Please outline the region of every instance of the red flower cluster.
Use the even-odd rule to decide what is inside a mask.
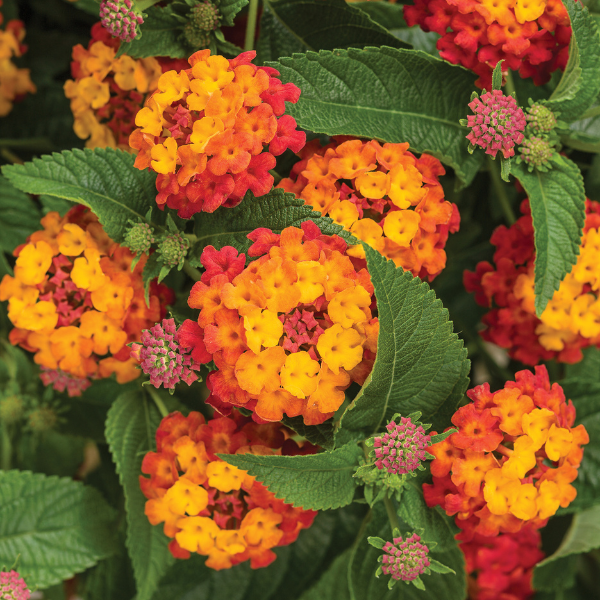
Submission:
[[[158,194],[156,200],[161,209],[166,205],[177,210],[180,217],[187,218],[198,212],[214,212],[219,206],[231,207],[239,204],[249,189],[256,196],[264,195],[271,189],[274,180],[269,171],[275,167],[275,158],[289,148],[297,153],[305,144],[305,133],[296,130],[296,122],[291,116],[285,115],[285,102],[297,102],[301,90],[291,83],[282,84],[275,68],[254,66],[255,51],[246,52],[231,60],[219,55],[211,56],[209,50],[201,50],[190,56],[188,69],[163,73],[158,82],[158,90],[148,100],[136,118],[137,129],[131,134],[130,146],[139,151],[135,164],[138,169],[150,168],[159,174],[156,183]]]
[[[432,280],[444,269],[446,262],[445,245],[449,234],[459,230],[460,218],[457,206],[445,200],[439,177],[446,173],[439,160],[427,153],[418,158],[408,150],[409,143],[386,143],[382,145],[375,140],[367,141],[339,136],[325,146],[321,146],[319,140],[312,141],[300,152],[301,160],[292,167],[290,177],[282,180],[277,186],[302,198],[307,205],[327,216],[401,267],[424,279]],[[355,245],[348,249],[348,255],[360,259],[365,257],[363,245]]]
[[[552,72],[566,67],[571,33],[568,14],[561,0],[533,0],[529,2],[518,2],[514,0],[415,0],[414,5],[405,5],[404,14],[407,24],[411,26],[418,24],[425,31],[434,31],[442,36],[436,44],[441,57],[454,64],[459,64],[474,71],[480,77],[475,84],[479,87],[491,90],[491,73],[499,60],[505,60],[505,66],[520,73],[523,78],[532,77],[535,85],[542,85],[548,81]]]
[[[156,90],[159,78],[162,73],[174,68],[179,69],[187,65],[187,61],[151,57],[140,59],[133,59],[125,54],[114,58],[121,42],[105,30],[100,23],[96,23],[91,30],[91,39],[86,50],[80,43],[74,47],[72,54],[71,71],[73,79],[66,82],[64,87],[66,96],[71,100],[71,107],[74,117],[74,130],[77,136],[86,140],[86,148],[113,147],[129,151],[129,137],[135,128],[135,117],[148,95]]]
[[[245,258],[232,247],[225,247],[218,252],[210,246],[204,250],[201,259],[206,269],[201,281],[193,285],[188,302],[190,307],[200,309],[198,322],[186,320],[178,332],[180,343],[185,347],[193,347],[191,359],[204,364],[213,359],[218,369],[208,374],[207,385],[211,393],[207,402],[223,414],[228,414],[234,405],[255,411],[252,417],[259,422],[280,421],[285,413],[291,417],[302,415],[306,424],[319,424],[330,418],[344,401],[345,391],[353,381],[363,384],[373,365],[376,350],[379,322],[371,313],[374,308],[373,287],[366,269],[356,270],[346,252],[346,243],[340,237],[323,235],[313,221],[305,221],[301,228],[287,227],[280,235],[262,227],[247,236],[254,242],[247,253],[258,258],[245,268]]]
[[[583,456],[582,446],[590,441],[584,425],[574,427],[575,409],[571,401],[566,401],[562,388],[556,383],[551,386],[546,367],[536,367],[535,374],[526,370],[516,373],[515,382],[510,381],[499,391],[491,393],[487,383],[466,392],[472,402],[459,409],[451,419],[459,431],[429,448],[429,452],[436,457],[431,464],[433,483],[423,485],[424,498],[429,507],[440,505],[448,515],[456,515],[456,524],[462,531],[457,538],[468,541],[476,534],[487,536],[518,532],[526,523],[538,529],[561,507],[567,507],[578,494],[571,484],[577,477],[578,468]]]
[[[562,362],[575,363],[582,359],[581,349],[591,345],[600,345],[600,203],[587,200],[583,241],[577,263],[563,281],[539,319],[535,314],[534,279],[534,266],[535,254],[533,226],[528,200],[521,204],[522,217],[509,228],[500,225],[494,232],[490,241],[496,248],[494,259],[495,266],[486,261],[478,264],[475,272],[464,271],[464,284],[467,291],[474,292],[478,304],[492,308],[482,319],[487,328],[481,334],[483,338],[508,350],[511,357],[529,365],[554,358]]]
[[[246,472],[228,464],[217,457],[217,453],[231,454],[290,455],[314,453],[317,448],[307,443],[301,448],[289,436],[290,431],[278,423],[259,425],[235,412],[229,417],[216,418],[207,422],[199,412],[191,412],[187,418],[177,411],[163,419],[156,433],[156,452],[146,453],[141,470],[151,478],[140,476],[140,486],[147,499],[145,513],[153,526],[164,522],[164,533],[172,539],[168,547],[175,558],[187,559],[194,552],[208,557],[206,566],[220,571],[250,559],[252,568],[265,567],[275,560],[274,547],[288,545],[296,540],[301,530],[311,526],[317,512],[294,507],[277,498]]]
[[[459,543],[466,559],[466,570],[468,574],[468,591],[470,600],[526,600],[534,595],[531,583],[534,566],[545,557],[541,549],[541,537],[539,531],[531,526],[526,526],[516,533],[503,533],[493,538],[475,534],[471,540]]]

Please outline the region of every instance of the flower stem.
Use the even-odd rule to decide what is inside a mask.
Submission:
[[[392,499],[386,494],[384,498],[384,503],[393,534],[394,529],[400,529],[396,511]]]
[[[500,173],[500,159],[496,160],[492,159],[489,155],[486,155],[488,160],[489,170],[493,185],[499,200],[501,208],[508,223],[511,225],[516,222],[516,218],[509,201],[506,191],[506,184],[502,181]]]
[[[183,266],[183,271],[195,281],[200,281],[202,274],[199,270],[191,266],[187,260],[185,260]]]
[[[254,49],[254,42],[256,27],[259,0],[250,0],[247,21],[244,47],[244,51],[249,51]]]
[[[506,89],[507,95],[513,95],[517,100],[516,94],[516,90],[514,85],[514,81],[512,72],[509,68],[507,71],[505,87]]]
[[[166,407],[160,396],[156,390],[152,385],[147,385],[146,388],[149,394],[153,400],[160,413],[163,418],[167,416],[169,412]]]
[[[502,445],[499,445],[496,449],[497,452],[502,455],[508,457],[510,457],[514,452],[513,450],[509,449]]]

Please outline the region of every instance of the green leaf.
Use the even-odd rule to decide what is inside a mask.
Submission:
[[[343,0],[275,0],[266,3],[273,17],[280,26],[287,31],[287,35],[303,45],[305,50],[330,50],[342,48],[362,48],[366,46],[389,46],[397,48],[408,47],[408,45],[389,33],[386,28],[376,22],[367,14]]]
[[[186,20],[184,16],[188,11],[190,7],[180,2],[174,2],[165,7],[153,6],[144,11],[146,15],[144,22],[140,27],[142,34],[130,42],[122,42],[117,52],[117,57],[125,54],[133,58],[140,58],[162,56],[173,58],[187,58],[194,52],[180,39]]]
[[[553,554],[542,561],[535,567],[533,583],[535,589],[547,589],[543,583],[544,579],[551,577],[556,571],[558,562],[570,556],[587,552],[600,547],[600,504],[574,515],[571,525],[558,549]]]
[[[403,13],[404,6],[401,4],[382,2],[362,1],[353,3],[354,7],[368,14],[371,19],[386,29],[391,30],[403,28],[408,28]]]
[[[50,477],[25,471],[0,471],[0,565],[12,565],[19,554],[19,571],[26,576],[29,587],[45,588],[69,578],[111,555],[116,550],[112,533],[114,512],[96,490],[67,478]]]
[[[282,420],[283,424],[290,428],[313,444],[321,447],[327,450],[332,450],[334,446],[334,433],[332,420],[329,420],[319,425],[310,426],[304,424],[304,420],[303,416],[291,417],[284,416]]]
[[[383,47],[373,48],[326,51],[285,58],[273,64],[281,73],[282,81],[291,81],[303,90],[297,104],[288,106],[287,112],[295,118],[299,126],[310,131],[332,135],[351,135],[382,140],[388,142],[409,142],[413,152],[429,152],[454,169],[464,184],[470,183],[481,166],[483,153],[469,154],[465,130],[458,121],[465,116],[475,78],[473,74],[461,67],[451,65],[422,52]]]
[[[434,430],[441,431],[447,426],[468,385],[469,361],[463,343],[453,331],[452,323],[448,318],[448,312],[426,283],[399,268],[369,247],[365,246],[368,269],[375,289],[380,327],[376,360],[371,374],[354,400],[342,417],[337,439],[343,443],[350,438],[373,434],[390,421],[394,413],[408,414],[420,410],[423,422],[432,422]]]
[[[307,51],[307,47],[304,42],[293,35],[291,35],[285,24],[281,22],[269,7],[265,3],[260,21],[260,35],[256,46],[257,54],[257,64],[263,64],[267,61],[273,61],[283,56],[291,56],[296,53],[302,53]]]
[[[550,171],[544,173],[535,170],[530,174],[523,163],[513,166],[512,173],[519,181],[528,195],[533,219],[536,254],[535,265],[535,305],[537,316],[541,314],[566,275],[577,261],[583,225],[585,220],[585,194],[582,176],[577,166],[566,157],[556,156],[548,162],[552,167]]]
[[[563,144],[575,149],[587,152],[600,153],[600,116],[593,116],[589,118],[578,120],[570,124],[568,135],[561,135],[561,141]]]
[[[295,197],[293,193],[286,193],[281,189],[276,188],[267,194],[256,199],[250,190],[239,205],[234,208],[218,210],[213,213],[203,213],[196,216],[194,232],[198,239],[190,249],[188,257],[198,261],[203,249],[210,244],[219,249],[227,245],[233,246],[241,252],[246,252],[252,243],[246,236],[259,227],[269,228],[276,232],[291,226],[300,227],[301,223],[308,220],[313,220],[325,234],[336,234],[353,244],[357,242],[349,232],[304,204],[303,200]]]
[[[235,17],[240,11],[244,7],[249,3],[249,0],[221,0],[218,4],[218,8],[222,18],[222,25],[229,26],[233,26]]]
[[[342,507],[352,502],[356,485],[353,474],[358,465],[358,459],[364,452],[355,444],[351,443],[331,452],[301,456],[261,456],[248,454],[234,455],[219,454],[220,458],[254,476],[278,497],[295,506],[307,509],[322,510]]]
[[[146,499],[139,488],[139,476],[141,472],[141,464],[146,451],[155,450],[154,436],[160,422],[161,416],[154,404],[148,402],[144,392],[136,391],[123,394],[118,397],[109,411],[106,426],[106,436],[125,494],[125,505],[128,526],[126,543],[131,560],[137,585],[137,593],[136,600],[149,600],[154,593],[161,578],[174,561],[168,549],[168,540],[162,530],[162,526],[152,527],[144,513]]]
[[[492,75],[492,90],[501,90],[502,84],[502,66],[503,60],[499,60],[494,69]]]
[[[135,157],[127,152],[107,148],[105,149],[64,151],[47,155],[21,165],[10,165],[2,167],[3,173],[15,187],[27,193],[53,196],[82,204],[90,208],[98,217],[109,237],[118,242],[122,242],[128,219],[145,221],[144,216],[150,207],[154,206],[156,194],[155,183],[155,174],[137,169],[133,166]]]
[[[561,120],[572,121],[581,116],[596,100],[600,92],[600,36],[597,24],[587,9],[579,3],[572,0],[563,0],[571,18],[572,35],[569,53],[569,60],[560,82],[550,98],[545,104],[552,110],[560,111]]]
[[[0,249],[11,254],[17,246],[24,243],[28,235],[41,228],[40,221],[40,212],[34,201],[26,194],[18,190],[4,177],[0,177]]]
[[[351,550],[349,549],[338,556],[326,573],[324,573],[317,583],[301,596],[301,600],[350,600],[350,596],[348,586],[348,564],[351,554]]]

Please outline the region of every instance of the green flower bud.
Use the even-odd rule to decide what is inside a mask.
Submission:
[[[217,29],[220,18],[220,14],[216,6],[212,4],[209,0],[205,0],[192,8],[189,14],[189,20],[186,24],[183,31],[183,36],[186,42],[193,48],[205,48],[209,46],[211,38],[209,32]]]
[[[14,394],[0,399],[0,421],[4,422],[9,425],[18,421],[23,417],[25,408],[25,403],[22,397],[16,394]]]
[[[526,119],[531,130],[537,133],[549,133],[557,124],[556,116],[552,111],[542,104],[534,103],[531,107],[527,108],[527,112]]]
[[[137,224],[130,221],[132,224],[127,231],[124,237],[123,245],[127,246],[134,253],[139,254],[148,253],[151,247],[151,244],[155,242],[155,240],[151,226],[147,223],[138,222]]]
[[[181,268],[185,259],[190,244],[188,239],[180,233],[166,235],[158,246],[158,252],[160,255],[160,260],[165,266]]]
[[[520,159],[524,161],[528,166],[529,170],[536,168],[543,168],[546,163],[551,159],[554,153],[554,149],[552,143],[545,139],[537,136],[531,136],[530,138],[526,138],[519,149],[521,154]]]
[[[33,432],[39,433],[51,430],[55,428],[58,422],[58,414],[54,409],[48,406],[41,406],[30,412],[28,416],[28,425]]]

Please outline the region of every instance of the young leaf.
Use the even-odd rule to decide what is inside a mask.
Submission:
[[[265,3],[279,24],[285,28],[288,36],[302,43],[306,50],[330,50],[342,48],[362,48],[366,46],[389,46],[397,48],[405,48],[410,47],[392,35],[382,26],[374,21],[364,12],[354,7],[343,0],[273,0]]]
[[[502,84],[502,66],[503,60],[499,60],[494,69],[492,75],[492,90],[501,90]]]
[[[249,190],[242,201],[237,207],[197,215],[194,232],[198,239],[190,249],[188,257],[197,261],[205,246],[212,245],[218,249],[227,245],[233,246],[241,252],[246,252],[252,242],[247,238],[248,234],[257,228],[264,227],[279,232],[283,229],[290,226],[300,227],[301,223],[310,219],[314,221],[324,234],[336,234],[353,244],[357,242],[352,235],[327,217],[323,217],[304,204],[303,200],[290,193],[286,193],[281,189],[275,189],[258,199]]]
[[[566,157],[557,156],[550,161],[552,167],[550,171],[543,173],[537,170],[529,173],[524,164],[514,165],[512,172],[524,188],[529,198],[533,222],[536,252],[535,267],[535,306],[538,317],[542,313],[563,279],[577,261],[581,239],[582,228],[585,220],[585,194],[582,176],[577,166]]]
[[[249,454],[230,455],[220,454],[219,457],[238,468],[246,470],[278,497],[295,506],[307,509],[322,510],[342,507],[352,502],[356,484],[353,474],[358,465],[358,459],[364,453],[356,444],[351,443],[331,452],[324,452],[316,455],[294,456],[261,456]]]
[[[25,242],[28,235],[41,228],[40,222],[41,214],[33,200],[26,194],[18,190],[4,177],[0,177],[0,250],[11,254],[17,246]]]
[[[561,112],[560,119],[568,122],[576,120],[594,103],[600,92],[600,37],[598,26],[586,7],[573,0],[563,0],[571,20],[572,34],[569,52],[569,60],[561,79],[546,105],[549,109]]]
[[[54,196],[87,206],[97,215],[108,236],[118,242],[122,242],[128,219],[145,221],[144,214],[154,205],[156,196],[155,181],[155,174],[133,168],[134,156],[124,151],[107,148],[105,149],[64,151],[47,155],[21,165],[8,165],[3,167],[3,173],[15,187],[27,193]]]
[[[222,17],[222,25],[229,26],[233,26],[235,17],[240,11],[243,8],[248,4],[249,0],[220,0],[218,7],[220,13]]]
[[[397,412],[405,415],[417,410],[422,413],[424,422],[432,422],[434,430],[441,431],[446,427],[468,385],[469,361],[463,343],[453,331],[447,312],[428,285],[399,268],[370,247],[365,246],[368,268],[375,290],[380,327],[376,360],[372,372],[353,402],[343,416],[336,437],[340,444],[349,439],[378,432]]]
[[[299,126],[308,130],[329,135],[351,135],[393,142],[409,142],[413,152],[429,152],[454,169],[462,182],[468,185],[478,171],[483,160],[483,153],[469,154],[464,128],[458,122],[465,115],[474,85],[475,76],[463,68],[451,65],[422,52],[383,47],[373,48],[325,51],[286,58],[272,64],[281,72],[282,80],[293,82],[303,90],[298,103],[287,108],[287,112],[295,118]]]
[[[11,566],[19,554],[19,571],[26,576],[28,585],[34,587],[45,588],[58,583],[94,565],[100,560],[109,557],[115,550],[115,542],[112,532],[115,514],[97,490],[67,478],[50,477],[25,471],[0,471],[0,565]]]
[[[167,547],[168,541],[162,530],[162,526],[152,527],[144,513],[145,498],[140,489],[139,482],[142,461],[145,453],[155,449],[154,435],[162,417],[154,404],[147,401],[144,392],[136,391],[122,394],[116,399],[109,412],[106,424],[106,437],[125,493],[125,507],[127,515],[127,536],[126,543],[132,563],[137,586],[137,600],[150,600],[161,578],[174,561]]]

